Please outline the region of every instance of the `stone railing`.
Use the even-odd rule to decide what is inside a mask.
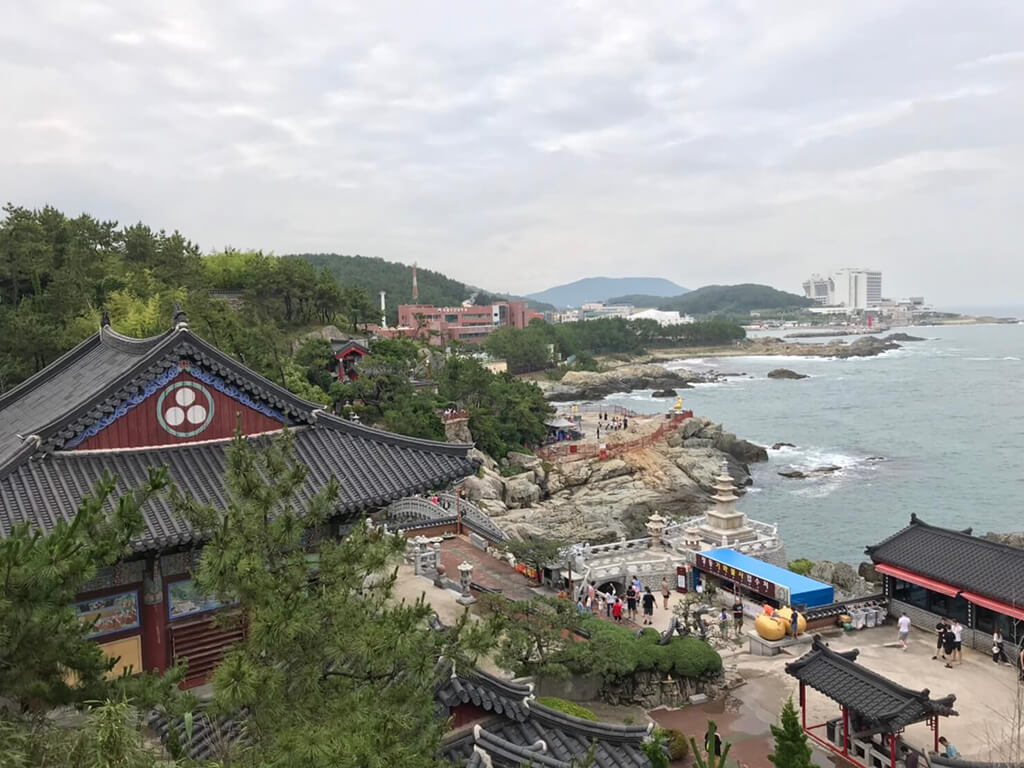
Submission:
[[[613,542],[605,544],[589,546],[584,553],[585,557],[591,558],[602,555],[616,553],[620,553],[647,549],[651,547],[652,541],[649,537]]]

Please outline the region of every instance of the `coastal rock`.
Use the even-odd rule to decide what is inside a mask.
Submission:
[[[784,448],[796,448],[796,445],[786,442],[775,442],[771,447],[772,450],[780,450]]]
[[[1024,532],[1014,533],[1006,533],[988,532],[982,538],[991,541],[1007,545],[1012,547],[1024,549]]]
[[[862,357],[877,356],[883,352],[900,348],[899,344],[873,336],[864,336],[849,344],[839,347],[831,355],[843,359],[855,357]]]
[[[798,373],[789,369],[783,368],[772,369],[767,375],[767,378],[774,379],[790,379],[795,380],[807,378],[809,377],[807,375]]]
[[[467,456],[472,460],[476,460],[482,467],[489,469],[496,469],[498,465],[489,455],[476,448],[469,449]]]
[[[540,500],[542,493],[542,489],[532,481],[532,475],[517,475],[505,481],[505,494],[504,501],[510,510],[528,506]]]
[[[553,401],[596,400],[617,392],[628,392],[641,389],[675,390],[689,388],[692,382],[716,380],[712,375],[685,370],[669,370],[660,364],[626,364],[605,372],[568,371],[559,382],[536,381],[548,399]]]
[[[925,338],[911,335],[903,332],[895,332],[897,333],[892,333],[884,337],[884,341],[891,342],[914,342],[925,341]]]
[[[873,563],[867,562],[861,562],[858,567],[858,572],[859,576],[869,583],[876,584],[881,584],[883,580],[882,574],[878,572],[876,567]]]
[[[468,419],[455,419],[457,420],[447,421],[444,425],[446,442],[464,444],[472,444],[474,440],[468,425]]]
[[[504,498],[504,479],[494,470],[483,467],[478,475],[466,478],[463,485],[466,491],[467,497],[470,501],[491,500],[500,500]]]
[[[546,479],[546,472],[544,466],[544,462],[538,457],[528,454],[516,452],[510,452],[507,456],[510,466],[517,467],[532,473],[535,482],[542,485]]]
[[[830,474],[840,470],[841,467],[834,465],[823,465],[806,471],[802,470],[794,469],[778,471],[777,474],[783,477],[795,479],[805,479],[817,475]]]
[[[654,398],[670,398],[677,397],[677,392],[673,389],[670,388],[666,389],[657,390],[653,391],[651,396]]]

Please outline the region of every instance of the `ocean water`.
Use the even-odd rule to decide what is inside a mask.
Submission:
[[[770,461],[751,466],[754,483],[739,505],[753,519],[779,524],[790,557],[843,560],[855,563],[864,559],[864,546],[876,543],[905,525],[913,512],[927,522],[958,528],[973,527],[975,533],[1024,530],[1024,324],[897,329],[928,338],[872,358],[845,360],[786,357],[689,358],[668,366],[744,374],[681,392],[686,408],[722,424],[737,435],[766,446],[785,441],[797,447],[769,451]],[[654,400],[648,391],[614,395],[607,399],[640,412],[658,412],[675,401]],[[807,470],[824,465],[837,465],[841,470],[809,479],[786,479],[776,473],[789,468]],[[811,376],[802,380],[770,380],[765,375],[775,367],[786,367]]]

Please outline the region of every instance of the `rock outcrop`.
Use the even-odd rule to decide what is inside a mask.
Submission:
[[[716,475],[720,474],[723,459],[736,483],[741,487],[751,483],[748,463],[768,456],[763,448],[742,440],[706,419],[690,419],[664,443],[608,460],[582,459],[549,465],[527,454],[509,454],[508,465],[525,471],[508,478],[487,467],[465,482],[468,497],[499,521],[501,526],[512,535],[537,535],[598,543],[644,535],[644,523],[655,510],[670,517],[686,517],[702,514],[709,507]]]
[[[841,467],[834,465],[825,465],[807,470],[803,470],[791,469],[778,471],[777,474],[783,477],[793,479],[805,479],[817,475],[830,474],[839,471]]]
[[[536,381],[548,399],[553,401],[590,400],[600,399],[612,393],[646,389],[672,390],[689,388],[692,382],[716,380],[707,374],[684,370],[670,370],[658,364],[629,364],[603,372],[568,371],[559,382]]]
[[[795,380],[807,378],[809,377],[807,375],[798,373],[789,369],[783,368],[772,369],[767,375],[767,378],[774,379],[790,379]]]
[[[865,357],[876,356],[886,351],[900,348],[900,344],[873,336],[864,336],[848,344],[833,348],[830,344],[830,356],[845,359],[856,357]]]
[[[914,342],[925,341],[925,338],[911,335],[903,332],[895,332],[897,333],[892,333],[884,337],[884,340],[888,342]]]
[[[654,398],[670,398],[677,397],[677,392],[673,389],[669,388],[669,389],[654,390],[651,396]]]

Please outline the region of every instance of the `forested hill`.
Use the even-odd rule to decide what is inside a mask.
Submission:
[[[368,293],[374,302],[379,302],[379,291],[385,291],[389,322],[396,322],[398,304],[412,304],[412,266],[403,263],[386,261],[382,258],[321,253],[317,254],[297,254],[292,257],[305,259],[317,267],[325,269],[343,284],[359,286]],[[417,267],[417,280],[419,291],[419,303],[440,306],[457,306],[472,297],[477,305],[489,304],[493,300],[518,298],[481,291],[433,270]],[[553,309],[551,305],[529,301],[531,307],[541,311]]]
[[[669,299],[642,296],[620,297],[610,301],[621,301],[633,299],[630,303],[638,305],[656,306],[664,310],[675,310],[694,315],[725,314],[747,314],[751,311],[802,308],[812,305],[812,301],[802,296],[778,290],[769,286],[760,284],[740,284],[736,285],[709,285]]]

